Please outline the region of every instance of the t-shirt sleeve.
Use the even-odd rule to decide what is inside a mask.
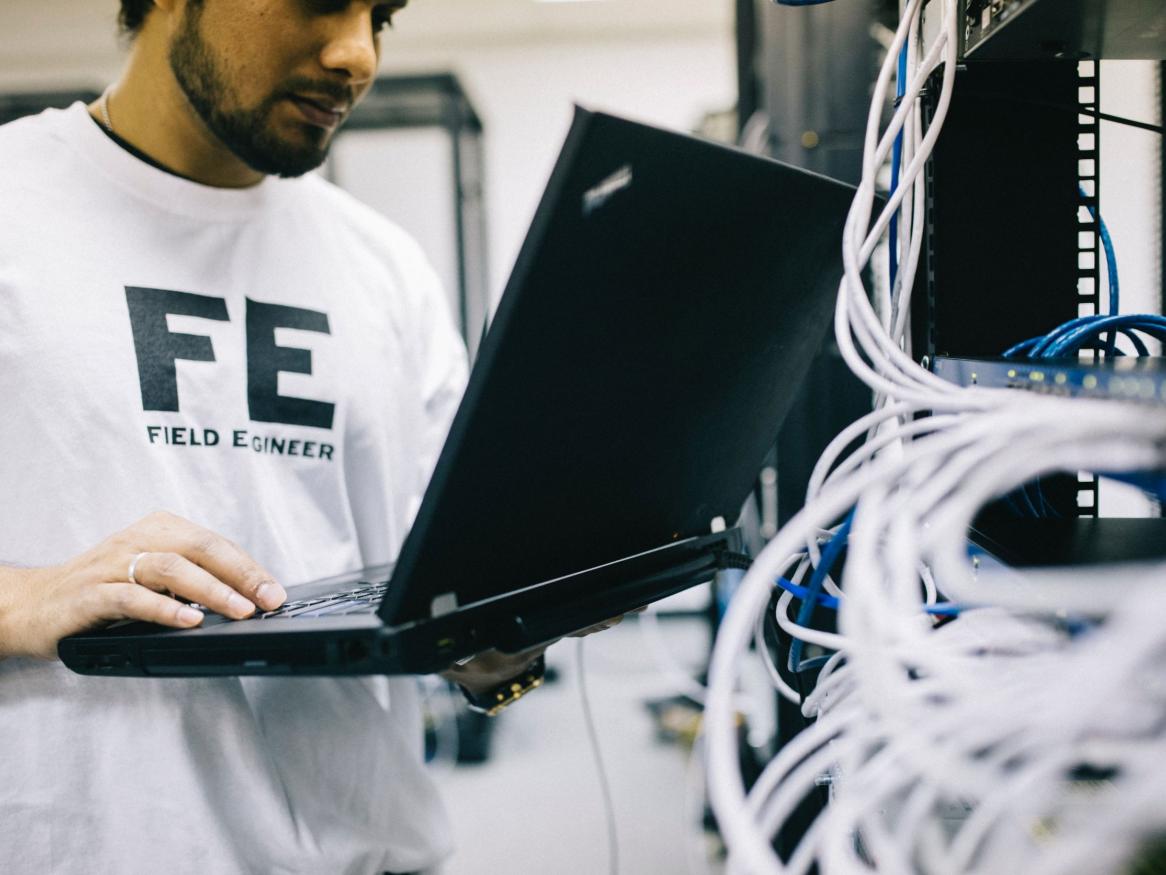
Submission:
[[[465,345],[454,325],[437,273],[427,263],[424,270],[424,286],[420,304],[421,345],[419,350],[422,376],[421,389],[425,415],[419,461],[421,483],[428,483],[468,380],[468,361]]]

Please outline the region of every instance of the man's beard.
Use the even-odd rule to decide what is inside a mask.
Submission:
[[[298,177],[320,166],[327,156],[331,138],[325,129],[303,124],[306,136],[301,144],[279,138],[270,127],[269,121],[276,104],[292,92],[271,94],[253,108],[224,109],[224,105],[234,96],[234,91],[200,32],[201,4],[191,1],[187,7],[180,32],[176,36],[170,50],[171,68],[182,90],[206,126],[229,150],[249,167],[260,173],[285,177]],[[320,91],[319,84],[305,82],[287,85]]]

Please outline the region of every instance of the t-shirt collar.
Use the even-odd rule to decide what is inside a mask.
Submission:
[[[65,137],[82,156],[113,182],[133,194],[169,211],[214,221],[244,220],[271,206],[289,186],[294,186],[298,181],[267,177],[257,184],[246,188],[222,188],[201,184],[164,169],[123,147],[94,122],[85,104],[79,101],[61,113],[60,119]]]

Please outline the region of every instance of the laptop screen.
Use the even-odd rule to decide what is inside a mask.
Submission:
[[[391,624],[428,617],[435,598],[464,605],[708,532],[714,517],[733,524],[829,324],[842,267],[839,242],[853,190],[844,184],[719,145],[580,108],[499,305],[413,529],[402,550],[381,616]]]

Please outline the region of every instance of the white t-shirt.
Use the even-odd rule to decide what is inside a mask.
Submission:
[[[78,105],[0,127],[0,564],[39,566],[62,562],[155,509],[170,510],[236,540],[288,586],[394,559],[407,530],[464,385],[466,361],[436,278],[416,243],[395,226],[317,177],[263,182],[245,191],[208,188],[157,170],[121,148]],[[0,869],[6,873],[215,873],[366,873],[422,869],[450,851],[446,817],[422,762],[422,730],[415,683],[410,679],[106,679],[75,676],[58,664],[11,658],[0,662]]]

